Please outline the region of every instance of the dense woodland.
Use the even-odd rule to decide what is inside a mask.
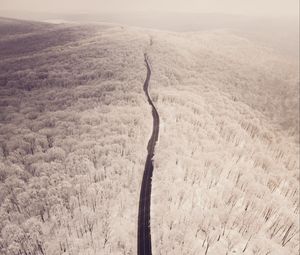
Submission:
[[[52,26],[35,23],[23,24],[29,31],[22,28],[14,21],[8,20],[0,26],[3,32],[7,23],[9,33],[0,42],[1,111],[0,142],[0,254],[7,255],[70,254],[134,254],[135,250],[139,193],[148,136],[151,131],[151,113],[142,88],[146,71],[143,65],[143,52],[149,41],[149,37],[120,27],[100,26],[88,28],[62,25]]]
[[[152,93],[162,120],[161,131],[158,147],[155,153],[155,168],[153,180],[152,211],[152,233],[155,244],[155,254],[245,254],[268,255],[299,254],[299,152],[298,133],[299,129],[298,74],[296,62],[267,48],[256,45],[245,39],[221,31],[216,33],[206,32],[187,35],[157,33],[152,35],[151,62],[153,69]]]
[[[299,254],[299,141],[298,92],[299,80],[296,62],[272,50],[226,31],[179,34],[104,24],[98,25],[56,25],[0,19],[0,114],[0,255],[55,255],[136,254],[138,200],[143,170],[147,153],[146,148],[152,126],[151,109],[142,90],[147,71],[144,65],[144,51],[148,54],[152,68],[150,93],[161,117],[160,135],[155,154],[151,214],[151,227],[153,254],[202,254],[218,255],[223,254],[272,255]]]

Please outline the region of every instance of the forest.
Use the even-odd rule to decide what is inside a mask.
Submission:
[[[147,142],[150,131],[151,113],[142,88],[145,74],[143,52],[148,43],[148,36],[126,29],[107,25],[82,27],[71,25],[52,25],[37,23],[18,22],[13,20],[1,20],[1,31],[8,31],[0,42],[0,77],[1,82],[0,127],[0,254],[6,255],[87,254],[134,254],[135,249],[139,192],[142,175]]]
[[[156,255],[178,254],[183,255],[220,255],[224,254],[267,255],[299,254],[299,77],[297,60],[262,44],[227,30],[177,33],[103,23],[87,24],[51,24],[0,18],[0,255],[81,255],[112,254],[129,255],[136,254],[137,226],[139,195],[147,151],[147,145],[152,129],[151,110],[143,90],[146,73],[143,56],[146,51],[151,67],[150,94],[160,116],[160,134],[154,157],[154,171],[152,180],[151,221],[152,253]]]
[[[255,44],[250,41],[224,31],[194,33],[189,35],[156,33],[152,34],[153,44],[149,55],[153,69],[153,91],[162,124],[158,147],[155,153],[155,169],[153,178],[152,211],[152,233],[155,245],[155,254],[246,254],[267,255],[298,254],[299,248],[299,79],[297,60],[283,55],[271,49]]]

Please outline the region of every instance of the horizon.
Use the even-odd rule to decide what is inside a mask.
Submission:
[[[19,12],[23,13],[50,14],[63,14],[67,15],[74,14],[90,14],[92,15],[104,13],[181,13],[185,14],[206,13],[210,13],[228,15],[256,16],[269,17],[299,17],[299,2],[296,0],[282,1],[284,0],[246,0],[242,1],[236,0],[229,0],[225,1],[213,0],[208,3],[203,0],[191,0],[187,1],[179,0],[167,0],[163,1],[154,0],[150,3],[144,0],[128,0],[125,5],[124,2],[120,0],[112,0],[108,2],[105,0],[95,1],[97,0],[79,0],[75,1],[67,0],[48,0],[42,1],[28,0],[25,2],[17,0],[0,0],[0,12]]]
[[[291,14],[274,14],[266,13],[268,14],[250,13],[233,13],[217,11],[182,11],[176,10],[178,11],[170,10],[126,10],[122,11],[120,10],[114,11],[110,10],[104,11],[50,11],[42,10],[44,11],[36,10],[27,10],[5,9],[0,9],[0,16],[5,17],[4,15],[26,15],[34,14],[35,15],[67,15],[65,16],[74,15],[107,15],[112,14],[112,15],[116,14],[127,15],[132,14],[139,15],[137,14],[154,15],[152,14],[159,15],[167,14],[170,15],[219,15],[227,17],[235,17],[266,19],[276,19],[295,20],[299,21],[300,15],[299,17],[299,12]],[[16,19],[19,16],[15,16]]]

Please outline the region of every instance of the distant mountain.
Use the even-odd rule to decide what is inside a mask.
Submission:
[[[134,26],[178,32],[185,32],[209,30],[224,29],[229,30],[242,36],[250,39],[258,43],[277,49],[294,57],[299,59],[299,21],[297,17],[265,17],[259,16],[255,17],[238,15],[231,15],[219,13],[183,13],[161,12],[127,12],[123,13],[113,12],[70,14],[36,13],[5,11],[1,11],[0,16],[15,17],[32,20],[42,21],[53,20],[61,20],[71,22],[88,23],[101,22],[118,23],[124,25]]]

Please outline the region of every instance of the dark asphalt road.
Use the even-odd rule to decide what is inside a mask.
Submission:
[[[151,239],[150,218],[151,194],[152,178],[153,170],[153,166],[152,159],[154,155],[154,151],[155,145],[158,139],[159,131],[159,116],[157,111],[152,101],[148,91],[151,74],[151,69],[148,61],[147,54],[144,55],[147,71],[147,76],[144,85],[144,91],[147,97],[148,101],[152,108],[153,123],[153,127],[152,134],[147,147],[148,153],[145,165],[144,172],[140,194],[139,208],[138,223],[138,255],[152,255]]]

